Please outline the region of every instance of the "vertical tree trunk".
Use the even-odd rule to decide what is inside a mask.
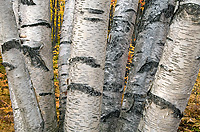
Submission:
[[[65,131],[69,132],[73,131],[77,131],[98,132],[99,129],[101,110],[102,95],[103,89],[104,67],[105,60],[106,42],[107,36],[109,8],[110,0],[99,0],[95,1],[85,0],[77,0],[75,5],[75,18],[74,23],[73,36],[71,48],[71,58],[69,62],[70,66],[70,76],[67,96],[67,105],[65,119],[66,124],[65,127]]]
[[[21,18],[21,32],[20,36],[23,41],[23,48],[24,54],[26,58],[26,63],[28,67],[33,85],[35,89],[39,104],[45,124],[45,132],[51,132],[56,130],[57,124],[56,116],[55,97],[55,92],[53,84],[53,72],[52,53],[51,40],[50,33],[51,35],[50,16],[50,0],[30,0],[32,1],[25,0],[21,0],[20,10]]]
[[[33,86],[32,85],[29,73],[25,64],[24,59],[23,53],[21,51],[21,44],[19,40],[19,36],[17,28],[17,26],[12,8],[12,6],[11,2],[6,0],[2,0],[0,3],[0,13],[1,11],[0,20],[0,39],[1,47],[0,47],[3,59],[3,64],[6,68],[7,75],[10,93],[10,97],[12,102],[12,107],[14,115],[15,131],[18,132],[39,132],[43,131],[43,121],[38,104],[35,94],[35,91]]]
[[[65,5],[65,7],[63,21],[61,32],[61,37],[59,51],[58,71],[59,83],[60,96],[59,99],[59,109],[60,113],[59,120],[59,126],[60,132],[64,130],[64,124],[63,126],[65,115],[66,106],[67,96],[67,80],[69,80],[69,64],[70,52],[70,48],[72,41],[72,34],[73,26],[74,12],[75,0],[66,0]]]
[[[170,28],[163,54],[163,55],[159,64],[158,72],[156,73],[155,80],[152,85],[151,90],[148,94],[148,103],[145,107],[143,115],[143,119],[140,124],[139,131],[144,132],[156,131],[169,132],[173,132],[177,131],[178,126],[190,95],[198,73],[200,66],[200,25],[199,27],[200,19],[200,2],[195,0],[186,0],[181,2]]]
[[[138,4],[138,0],[118,0],[116,6],[114,14],[112,27],[108,40],[105,66],[105,70],[104,81],[102,109],[101,126],[102,132],[111,131],[113,131],[116,127],[117,123],[117,118],[119,117],[121,102],[121,98],[124,81],[126,65],[128,57],[128,48],[131,42],[131,37],[133,33],[134,24],[135,24],[136,15]]]
[[[139,124],[143,109],[144,109],[144,105],[148,90],[149,90],[149,86],[154,78],[162,53],[169,27],[171,19],[174,13],[175,4],[174,0],[147,0],[145,6],[144,13],[142,18],[141,23],[138,28],[138,37],[136,41],[136,45],[134,53],[133,64],[131,67],[126,91],[125,91],[121,114],[118,126],[118,130],[122,132],[136,131]]]

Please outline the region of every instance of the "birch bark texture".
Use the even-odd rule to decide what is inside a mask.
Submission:
[[[158,64],[160,60],[166,39],[167,34],[169,30],[170,21],[173,16],[176,2],[173,0],[146,0],[145,7],[143,15],[140,21],[139,27],[137,27],[138,31],[138,35],[136,39],[136,44],[134,52],[133,63],[132,63],[129,75],[128,82],[126,90],[124,94],[124,98],[122,106],[122,110],[121,112],[117,130],[121,132],[133,132],[137,130],[140,120],[142,116],[142,112],[144,108],[145,101],[150,84],[151,84],[157,70]]]
[[[59,103],[59,109],[60,113],[59,118],[59,127],[60,131],[63,131],[64,129],[64,124],[63,126],[64,121],[66,108],[67,94],[67,85],[68,87],[66,80],[69,80],[69,67],[70,49],[72,41],[73,22],[74,16],[74,12],[75,0],[66,0],[65,2],[65,6],[63,22],[61,31],[61,35],[59,51],[58,70],[59,88],[60,92]]]
[[[15,131],[18,132],[39,132],[43,131],[44,124],[35,94],[35,90],[33,86],[32,85],[29,73],[25,64],[20,42],[19,37],[17,26],[12,7],[12,3],[11,2],[6,0],[2,0],[0,3],[0,13],[1,11],[0,20],[0,39],[1,47],[0,47],[2,55],[3,60],[3,64],[6,68],[7,75],[9,87],[11,101],[12,103],[12,107],[14,115]]]
[[[68,82],[69,83],[67,95],[67,105],[65,119],[65,131],[70,132],[75,131],[94,132],[98,132],[100,124],[101,109],[103,86],[104,73],[105,57],[106,47],[109,11],[110,0],[99,0],[95,1],[85,0],[77,0],[75,4],[75,11],[73,32],[73,36],[71,48],[71,57],[69,61],[70,67],[70,78]]]
[[[42,115],[45,123],[45,127],[44,131],[49,132],[56,131],[57,123],[56,115],[55,96],[55,92],[53,84],[53,69],[52,56],[51,35],[50,12],[50,0],[21,0],[20,7],[20,36],[23,43],[22,47],[30,74],[39,104]]]
[[[197,76],[200,66],[200,10],[200,2],[195,0],[185,0],[181,2],[170,27],[170,30],[167,39],[163,54],[160,61],[158,70],[155,77],[155,80],[152,85],[151,90],[148,94],[148,98],[143,115],[143,119],[140,124],[139,131],[144,132],[157,131],[168,132],[172,132],[177,131],[182,115],[187,103]]]
[[[128,49],[131,42],[136,16],[137,9],[138,5],[138,0],[118,0],[116,5],[114,14],[113,18],[113,22],[109,36],[107,45],[106,54],[105,70],[104,77],[103,98],[102,105],[101,126],[101,131],[105,132],[106,131],[113,131],[116,127],[117,123],[116,123],[120,113],[121,101],[122,92],[124,81],[126,65],[128,57]]]

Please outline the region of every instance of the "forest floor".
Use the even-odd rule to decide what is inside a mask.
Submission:
[[[198,75],[198,76],[191,95],[187,106],[184,112],[184,117],[183,117],[178,130],[180,132],[200,132],[200,87],[200,71]],[[0,132],[14,132],[13,116],[10,99],[9,92],[5,70],[1,63],[2,63],[2,60],[0,55]],[[59,93],[58,87],[57,72],[57,56],[55,56],[54,59],[54,72],[55,78],[54,82],[56,91],[56,100],[57,112],[58,114],[59,99],[58,101]]]

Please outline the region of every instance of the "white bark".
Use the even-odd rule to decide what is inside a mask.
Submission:
[[[67,89],[68,83],[67,85],[67,80],[69,80],[69,64],[70,52],[70,48],[72,41],[72,32],[73,26],[74,12],[75,0],[66,0],[65,2],[65,6],[63,22],[61,31],[61,35],[59,51],[58,71],[59,87],[60,92],[59,103],[59,113],[60,111],[59,120],[59,126],[60,132],[64,130],[64,124],[63,126],[65,115],[66,106],[67,96]]]
[[[174,13],[175,4],[175,0],[147,0],[145,4],[144,14],[143,15],[139,27],[137,27],[138,31],[138,34],[136,42],[136,46],[134,51],[133,64],[130,71],[128,81],[127,88],[125,92],[122,106],[122,110],[118,126],[118,130],[122,132],[132,132],[137,131],[137,127],[138,127],[144,106],[146,96],[149,89],[149,86],[154,78],[157,69],[166,39],[171,19]]]
[[[102,126],[101,131],[113,131],[116,127],[117,123],[117,118],[119,117],[121,104],[122,89],[123,89],[125,73],[126,65],[128,57],[128,49],[131,42],[132,35],[135,22],[137,9],[138,5],[138,0],[118,0],[116,6],[114,14],[112,27],[111,31],[109,35],[109,39],[107,45],[107,49],[105,67],[104,83],[103,94],[102,115],[101,120]]]
[[[156,73],[155,80],[148,95],[148,103],[145,107],[143,115],[143,119],[140,124],[139,131],[146,132],[158,131],[167,132],[173,132],[177,131],[178,126],[180,122],[182,115],[187,103],[197,76],[200,66],[200,12],[200,2],[194,1],[185,0],[181,2],[177,12],[171,25],[164,50],[163,55],[159,64],[158,72]]]
[[[75,10],[73,36],[71,48],[71,57],[69,61],[70,65],[70,76],[67,97],[67,105],[65,119],[65,131],[69,132],[74,131],[97,132],[99,131],[100,118],[101,112],[101,104],[103,88],[104,68],[105,58],[106,44],[109,12],[109,8],[110,0],[100,0],[96,1],[84,0],[77,0],[75,6]]]
[[[12,8],[12,6],[11,2],[6,0],[2,0],[0,3],[0,13],[1,11],[0,20],[0,37],[1,51],[3,59],[3,64],[6,68],[7,75],[9,87],[11,101],[12,103],[12,107],[14,115],[15,131],[18,132],[39,132],[43,131],[44,124],[40,111],[37,100],[35,95],[35,91],[30,79],[30,76],[24,61],[24,57],[22,52],[21,51],[21,45],[19,40],[19,36],[17,28],[17,26]]]
[[[56,130],[57,124],[56,114],[55,97],[55,92],[53,84],[53,73],[52,52],[51,39],[50,10],[50,0],[21,0],[20,7],[20,16],[21,20],[20,27],[21,25],[20,32],[20,36],[23,42],[23,51],[26,58],[26,63],[28,67],[33,85],[35,89],[39,104],[45,124],[45,132],[51,132]]]

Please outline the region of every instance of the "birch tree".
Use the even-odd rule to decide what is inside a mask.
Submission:
[[[67,105],[65,119],[65,131],[71,132],[72,131],[77,131],[98,132],[99,130],[100,119],[101,111],[101,104],[103,88],[104,69],[105,57],[106,43],[108,23],[109,7],[110,1],[108,0],[88,1],[90,0],[77,0],[75,6],[75,11],[73,33],[73,37],[71,47],[71,56],[69,61],[70,67],[70,78],[68,84],[69,84],[67,94]]]
[[[6,68],[10,94],[14,116],[15,130],[17,132],[39,132],[43,131],[44,124],[37,101],[35,94],[35,89],[32,85],[32,83],[30,79],[30,76],[24,61],[24,57],[22,51],[21,43],[20,43],[18,31],[17,26],[12,8],[12,6],[11,2],[6,0],[2,0],[0,4],[0,9],[1,13],[0,18],[0,41],[1,47],[0,47],[3,59],[3,64]]]
[[[160,61],[158,71],[156,74],[155,79],[148,94],[148,98],[143,115],[143,119],[140,124],[139,131],[144,132],[157,131],[168,132],[172,132],[177,131],[178,126],[183,115],[183,112],[186,106],[198,73],[200,66],[200,31],[200,25],[199,27],[200,19],[200,1],[194,0],[185,0],[181,1],[170,28],[163,54]]]
[[[26,60],[26,64],[28,67],[33,84],[39,104],[43,119],[45,123],[45,127],[44,131],[48,132],[56,131],[57,123],[56,115],[55,98],[55,93],[53,83],[54,78],[53,77],[53,70],[52,55],[51,36],[50,13],[50,0],[36,0],[32,1],[26,0],[21,0],[19,9],[20,15],[20,36],[23,43],[23,47],[22,47]]]
[[[65,116],[66,105],[67,95],[67,85],[68,87],[66,80],[68,79],[69,82],[69,64],[70,52],[70,48],[72,41],[72,32],[73,26],[74,12],[75,0],[66,0],[65,2],[65,6],[63,22],[61,32],[61,37],[59,51],[59,56],[58,69],[59,87],[60,92],[59,103],[59,113],[60,111],[59,120],[59,131],[63,131],[64,129],[63,125]]]
[[[105,68],[104,82],[103,95],[102,109],[101,126],[101,131],[103,132],[108,131],[112,131],[116,126],[117,119],[119,116],[120,112],[121,100],[122,92],[124,81],[126,65],[128,57],[128,49],[131,42],[132,35],[135,22],[137,9],[138,5],[138,0],[118,0],[116,6],[113,19],[113,22],[109,36],[107,46]]]
[[[144,108],[145,100],[147,93],[149,89],[149,86],[154,78],[154,76],[157,70],[158,64],[160,60],[168,31],[170,22],[174,12],[175,4],[175,0],[152,0],[154,1],[148,0],[150,1],[146,1],[144,13],[141,20],[139,27],[137,27],[138,31],[137,30],[138,34],[136,42],[136,46],[134,51],[133,64],[130,71],[128,81],[127,88],[125,92],[124,97],[120,119],[118,125],[118,131],[136,131]]]

